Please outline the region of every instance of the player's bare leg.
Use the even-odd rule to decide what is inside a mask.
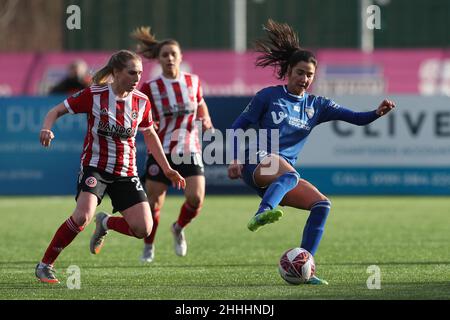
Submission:
[[[144,245],[143,252],[141,258],[141,262],[147,263],[151,263],[154,259],[155,253],[155,246],[154,242],[159,223],[160,212],[163,207],[165,200],[166,194],[168,187],[166,184],[159,182],[146,179],[146,187],[148,198],[149,204],[151,209],[153,221],[153,227],[151,233],[148,237],[144,238]]]
[[[187,243],[184,231],[184,228],[198,215],[203,204],[205,193],[205,177],[201,175],[191,176],[186,178],[185,196],[186,200],[181,209],[181,211],[177,221],[172,224],[171,230],[174,240],[174,245],[175,253],[179,256],[185,256],[187,253]]]

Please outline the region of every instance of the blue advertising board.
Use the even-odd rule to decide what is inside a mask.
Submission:
[[[86,115],[81,114],[75,115],[68,114],[58,119],[53,128],[55,138],[49,148],[42,147],[39,142],[39,134],[45,115],[51,108],[64,100],[62,96],[50,96],[48,97],[22,97],[0,98],[0,195],[62,195],[75,194],[78,173],[80,169],[80,158],[86,131]],[[209,98],[208,102],[215,126],[220,131],[225,130],[248,102],[250,98]],[[208,191],[214,192],[241,192],[247,190],[241,181],[233,181],[229,184],[215,183],[217,176],[215,176],[214,169],[207,167],[205,170],[207,175],[211,174],[213,179],[208,179]],[[145,169],[146,150],[142,135],[138,133],[137,138],[137,165],[141,175]],[[219,171],[226,173],[226,166],[222,165]]]

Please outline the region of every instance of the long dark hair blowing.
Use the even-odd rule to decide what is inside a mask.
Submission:
[[[265,67],[270,66],[274,67],[277,73],[277,78],[281,80],[285,79],[289,67],[293,68],[298,63],[301,61],[313,63],[316,68],[317,66],[317,60],[312,52],[301,48],[297,34],[288,24],[277,23],[270,18],[264,27],[267,37],[266,39],[260,39],[255,41],[255,51],[261,53],[256,60],[256,66],[261,67]]]
[[[165,45],[169,44],[178,46],[182,50],[179,44],[176,40],[172,39],[167,39],[162,41],[158,41],[155,36],[155,35],[151,33],[151,27],[139,27],[131,33],[131,37],[138,41],[138,45],[137,50],[138,53],[143,55],[146,59],[157,59],[160,53],[161,48]]]

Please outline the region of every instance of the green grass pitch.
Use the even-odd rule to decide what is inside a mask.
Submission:
[[[240,299],[245,300],[262,299],[450,299],[450,228],[449,217],[450,199],[443,197],[331,197],[333,205],[319,251],[316,255],[317,274],[330,282],[329,286],[290,286],[280,278],[277,269],[278,260],[285,250],[299,245],[307,212],[284,207],[285,215],[281,220],[254,233],[247,230],[246,225],[258,204],[257,196],[207,196],[201,215],[186,230],[188,245],[188,256],[181,258],[175,255],[169,226],[177,217],[183,198],[178,196],[169,196],[161,215],[160,226],[156,239],[156,257],[152,264],[143,265],[139,262],[143,241],[111,232],[100,255],[95,256],[89,253],[89,240],[94,228],[94,223],[90,224],[60,256],[55,265],[61,285],[40,284],[34,277],[34,269],[59,225],[69,216],[75,205],[73,197],[0,197],[0,299],[174,299],[178,300],[201,299]],[[67,289],[67,269],[71,264],[80,267],[81,289]],[[368,289],[367,280],[373,274],[366,271],[370,265],[377,265],[381,271],[381,289]],[[105,198],[99,209],[111,211],[109,199]]]

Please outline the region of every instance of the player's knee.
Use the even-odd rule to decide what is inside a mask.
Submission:
[[[72,216],[73,219],[75,223],[79,226],[84,228],[85,227],[92,221],[93,215],[89,210],[76,210]]]
[[[149,204],[152,212],[161,210],[163,203],[159,202],[160,201],[155,201],[149,200]]]
[[[85,228],[89,223],[90,221],[88,218],[84,217],[73,217],[74,222],[78,225],[77,226]]]
[[[327,197],[323,197],[325,198],[320,201],[327,203],[328,203],[328,204],[331,208],[332,202],[331,204],[331,199],[330,201]]]
[[[290,171],[292,172],[287,172],[283,174],[277,179],[278,183],[282,184],[283,185],[291,187],[289,188],[294,188],[298,183],[300,180],[300,176],[298,172]]]
[[[203,203],[203,198],[199,195],[190,195],[186,197],[186,201],[190,208],[191,207],[193,209],[199,209],[202,207]]]
[[[332,202],[326,197],[325,196],[321,196],[320,198],[315,200],[310,206],[310,210],[311,210],[315,207],[318,206],[325,207],[329,207],[327,208],[331,209]]]
[[[142,233],[143,237],[142,238],[148,237],[151,233],[153,226],[153,221],[151,220],[147,222],[142,229]]]
[[[151,219],[144,222],[141,221],[141,222],[133,224],[129,224],[132,233],[136,238],[141,239],[145,238],[149,236],[151,232],[153,227],[153,223],[152,219]]]
[[[148,237],[150,235],[152,228],[140,227],[142,228],[138,228],[132,229],[133,234],[136,238],[141,239]]]
[[[138,239],[143,239],[147,237],[148,235],[145,234],[140,231],[136,230],[133,230],[133,235]]]
[[[287,172],[283,175],[287,175],[290,178],[294,180],[298,183],[298,182],[300,179],[300,174],[298,172],[294,171],[291,171]]]

